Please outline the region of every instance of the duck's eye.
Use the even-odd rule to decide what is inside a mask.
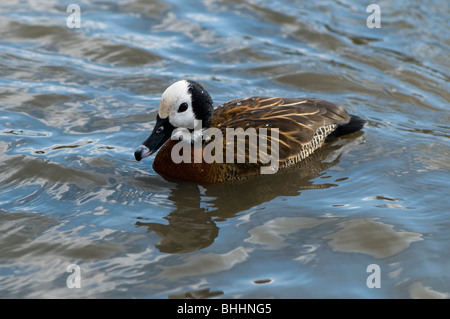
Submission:
[[[181,103],[179,107],[177,112],[180,113],[186,111],[188,109],[188,105],[185,101],[184,103]]]
[[[158,133],[160,133],[165,129],[163,128],[165,127],[161,126],[157,128],[156,133],[160,134]]]

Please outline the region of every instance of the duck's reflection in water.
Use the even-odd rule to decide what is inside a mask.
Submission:
[[[168,224],[137,221],[135,225],[148,227],[148,232],[154,232],[163,239],[156,247],[162,252],[167,253],[184,253],[201,249],[212,244],[214,240],[218,235],[219,229],[213,220],[213,216],[207,212],[206,208],[202,206],[202,197],[196,184],[176,184],[176,187],[171,190],[171,194],[168,199],[175,203],[176,207],[167,217]]]
[[[281,170],[272,175],[263,175],[244,181],[207,185],[201,185],[171,180],[175,184],[168,199],[174,203],[175,209],[166,217],[168,224],[137,221],[136,226],[146,226],[149,232],[154,232],[163,239],[155,248],[165,253],[186,253],[202,249],[212,244],[219,233],[218,222],[231,218],[244,211],[280,196],[298,196],[302,190],[333,187],[339,184],[331,183],[317,184],[316,178],[329,168],[339,163],[339,159],[342,154],[342,146],[362,135],[362,132],[357,132],[325,145],[294,167]]]

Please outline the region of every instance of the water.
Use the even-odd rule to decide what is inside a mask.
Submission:
[[[72,1],[8,1],[0,4],[0,297],[5,298],[207,298],[449,298],[450,220],[449,184],[450,154],[449,72],[450,68],[449,1],[380,1],[381,28],[367,28],[367,1],[231,1],[221,0],[187,1],[77,1],[81,9],[81,29],[68,29],[66,8]],[[138,163],[133,158],[134,149],[144,141],[154,124],[161,94],[172,82],[188,78],[201,82],[217,104],[236,98],[256,95],[323,98],[343,105],[369,121],[363,131],[340,139],[322,148],[306,165],[237,185],[200,185],[164,179],[151,170],[152,157]],[[68,289],[67,280],[72,273],[66,270],[73,263],[81,270],[81,289]],[[368,288],[367,280],[375,284],[377,273],[381,288]],[[378,272],[369,267],[378,264]]]

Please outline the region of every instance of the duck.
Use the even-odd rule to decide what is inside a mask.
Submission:
[[[325,100],[314,98],[291,98],[258,96],[236,99],[214,106],[212,98],[199,82],[191,80],[180,80],[169,86],[162,94],[154,127],[150,135],[134,152],[135,159],[139,161],[157,152],[153,162],[153,169],[158,174],[171,179],[181,180],[203,184],[219,183],[242,180],[264,174],[274,174],[279,170],[295,165],[306,158],[324,144],[340,136],[353,133],[362,129],[366,121],[358,116],[349,114],[342,106]]]

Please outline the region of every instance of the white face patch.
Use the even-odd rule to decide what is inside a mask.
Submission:
[[[162,119],[169,118],[169,122],[175,127],[193,129],[194,127],[195,116],[193,112],[192,105],[192,98],[189,92],[189,84],[186,80],[182,80],[173,84],[166,89],[162,95],[162,96],[159,108],[159,115]],[[182,112],[178,112],[179,106],[185,102],[189,107],[184,111]]]

